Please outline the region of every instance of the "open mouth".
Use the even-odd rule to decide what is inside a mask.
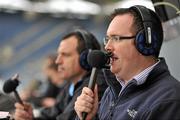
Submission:
[[[58,71],[63,71],[63,67],[59,66],[58,69]]]
[[[117,60],[119,60],[117,59],[119,58],[114,55],[112,55],[110,59],[110,62],[111,64]]]

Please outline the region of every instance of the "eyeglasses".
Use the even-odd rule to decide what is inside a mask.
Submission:
[[[120,41],[126,39],[131,39],[136,37],[134,36],[124,36],[115,35],[111,36],[105,36],[104,41],[103,39],[104,42],[104,44],[105,46],[108,42],[110,40],[114,42]]]

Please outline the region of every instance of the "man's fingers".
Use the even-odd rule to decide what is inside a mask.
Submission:
[[[32,110],[31,112],[32,108],[31,105],[27,103],[23,103],[25,104],[23,105],[19,103],[15,103],[15,106],[16,108],[14,116],[15,120],[32,120],[33,115],[32,114]]]
[[[88,117],[91,118],[95,115],[91,113],[95,113],[96,112],[98,107],[96,105],[96,109],[94,110],[95,105],[98,104],[98,101],[94,101],[99,99],[95,97],[98,97],[97,92],[97,85],[96,88],[95,87],[94,91],[96,94],[95,96],[93,92],[90,88],[86,87],[84,87],[81,94],[77,99],[75,103],[75,104],[74,108],[76,112],[80,119],[82,119],[82,112],[87,112],[88,114],[87,118]]]
[[[81,100],[91,103],[95,102],[94,101],[94,98],[93,98],[90,96],[86,94],[82,94],[81,96],[76,99]]]
[[[24,106],[23,105],[19,103],[15,103],[15,107],[19,109],[24,109]]]
[[[93,92],[90,88],[86,87],[84,87],[82,91],[82,94],[84,94],[88,95],[92,97],[94,96]]]
[[[16,109],[15,114],[15,119],[20,120],[20,119],[25,120],[29,120],[31,118],[27,112],[23,110],[20,109]]]
[[[88,108],[92,109],[93,108],[93,104],[90,103],[85,101],[80,101],[82,102],[76,102],[75,105],[80,107],[83,108]]]
[[[79,106],[78,109],[78,111],[83,112],[87,112],[87,113],[91,111],[93,109],[83,106]]]

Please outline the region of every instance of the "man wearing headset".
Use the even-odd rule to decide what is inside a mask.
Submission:
[[[69,33],[63,37],[60,43],[58,50],[58,56],[56,60],[57,65],[58,63],[58,68],[59,74],[61,74],[63,78],[64,79],[68,81],[68,82],[64,89],[61,93],[59,93],[57,102],[54,107],[44,109],[40,112],[40,116],[36,117],[36,115],[33,119],[32,108],[29,104],[25,103],[24,102],[24,106],[18,103],[15,104],[16,108],[15,113],[15,119],[18,120],[33,120],[31,119],[40,120],[71,120],[75,118],[76,114],[74,108],[74,104],[77,98],[81,93],[83,87],[88,85],[90,74],[91,69],[89,65],[87,63],[86,58],[87,54],[90,49],[100,49],[100,46],[96,38],[90,33],[84,30],[76,30],[74,31]],[[97,82],[99,87],[99,91],[100,97],[100,99],[102,95],[107,86],[107,85],[102,74],[98,74],[98,78]]]
[[[126,9],[117,9],[111,14],[112,19],[107,30],[107,35],[105,38],[105,49],[113,54],[110,59],[110,69],[112,73],[114,73],[117,79],[118,83],[112,84],[112,80],[108,80],[108,84],[109,86],[106,90],[98,107],[98,95],[96,87],[93,91],[87,87],[83,88],[81,95],[77,99],[75,103],[75,109],[77,114],[80,119],[84,119],[82,112],[88,113],[85,120],[92,120],[96,115],[96,119],[105,120],[173,120],[180,120],[180,95],[178,91],[180,91],[180,84],[170,73],[167,66],[164,58],[159,58],[160,51],[163,40],[163,32],[161,22],[155,12],[143,6],[133,6]]]

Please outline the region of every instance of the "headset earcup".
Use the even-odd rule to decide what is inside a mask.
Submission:
[[[88,71],[91,70],[92,67],[88,64],[87,58],[89,51],[90,50],[84,50],[80,55],[80,60],[79,58],[80,65],[82,68]]]
[[[135,44],[138,51],[142,54],[146,56],[153,55],[155,55],[158,44],[157,46],[157,37],[154,35],[152,35],[152,43],[149,45],[147,45],[144,31],[140,31],[136,36],[135,40]]]

